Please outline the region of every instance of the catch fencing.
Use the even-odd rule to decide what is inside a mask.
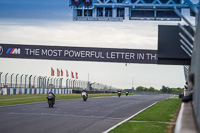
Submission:
[[[98,92],[101,93],[109,93],[116,92],[118,88],[117,88],[99,83],[94,82],[92,83],[88,81],[79,80],[73,79],[67,79],[65,80],[62,78],[42,76],[37,76],[21,74],[22,75],[18,74],[10,73],[12,74],[6,73],[5,74],[1,72],[0,75],[0,90],[2,90],[2,88],[20,88],[39,89],[72,89],[74,93],[79,92],[84,89],[89,91],[92,93]]]

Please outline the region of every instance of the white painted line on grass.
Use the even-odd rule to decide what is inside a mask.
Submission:
[[[148,108],[152,106],[158,102],[156,102],[152,104],[145,108],[141,110],[135,114],[122,121],[110,128],[103,132],[103,133],[107,133],[112,130],[118,126],[122,124],[130,119],[143,111]]]

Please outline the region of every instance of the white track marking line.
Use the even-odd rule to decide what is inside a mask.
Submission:
[[[159,102],[156,102],[152,104],[145,108],[141,110],[135,114],[122,121],[110,128],[103,132],[103,133],[107,133],[112,130],[118,126],[122,124],[130,119],[143,111],[148,108],[156,104],[157,103]]]

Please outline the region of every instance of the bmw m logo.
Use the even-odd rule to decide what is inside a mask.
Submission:
[[[3,51],[3,49],[0,45],[0,55],[2,55]]]
[[[9,48],[6,53],[7,54],[20,54],[20,48]]]

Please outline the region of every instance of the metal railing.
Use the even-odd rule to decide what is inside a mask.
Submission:
[[[50,88],[55,89],[59,88],[59,89],[63,88],[72,89],[76,91],[81,91],[79,90],[85,89],[92,92],[94,91],[105,92],[116,92],[117,88],[110,86],[105,85],[100,83],[95,83],[97,82],[92,83],[87,81],[72,79],[68,79],[64,80],[63,78],[52,77],[42,76],[37,76],[21,74],[7,73],[3,74],[5,73],[0,72],[0,89],[3,88]]]

